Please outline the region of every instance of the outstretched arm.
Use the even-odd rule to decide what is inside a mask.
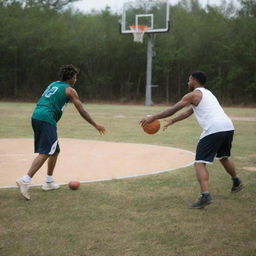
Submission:
[[[144,118],[140,121],[140,124],[143,126],[157,119],[160,119],[165,118],[171,116],[181,109],[190,104],[193,102],[193,97],[194,97],[193,93],[188,93],[178,102],[173,106],[169,108],[164,111],[154,115]]]
[[[84,108],[75,89],[68,87],[66,90],[66,94],[68,98],[72,101],[79,113],[84,119],[98,130],[100,134],[104,134],[105,133],[105,129],[103,126],[96,124],[89,114]]]
[[[169,126],[175,123],[176,122],[183,120],[187,118],[193,114],[193,109],[191,106],[188,110],[175,117],[168,120],[167,119],[167,124],[164,125],[163,130],[166,130],[168,126]]]

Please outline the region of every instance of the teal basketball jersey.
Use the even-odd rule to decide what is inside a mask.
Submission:
[[[44,92],[37,104],[32,115],[32,118],[50,123],[56,126],[57,122],[58,122],[62,115],[65,104],[69,101],[66,95],[66,88],[70,86],[70,85],[62,81],[56,81],[52,83],[51,83]]]

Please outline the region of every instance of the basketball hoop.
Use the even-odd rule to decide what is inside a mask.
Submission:
[[[133,25],[129,26],[129,27],[133,34],[134,38],[134,42],[138,42],[143,43],[143,38],[145,31],[149,30],[148,29],[148,26],[144,25]]]

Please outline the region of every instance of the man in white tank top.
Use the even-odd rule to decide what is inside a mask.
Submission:
[[[195,166],[197,178],[201,188],[201,196],[198,201],[190,205],[189,208],[197,209],[202,208],[213,202],[212,198],[209,192],[209,185],[208,187],[209,175],[206,166],[207,162],[209,164],[213,163],[215,157],[219,158],[221,163],[227,172],[232,177],[233,185],[230,192],[238,192],[244,187],[241,181],[237,176],[234,164],[229,158],[231,154],[232,143],[234,131],[234,127],[231,119],[227,116],[214,95],[204,87],[206,81],[206,77],[204,73],[200,71],[195,71],[189,76],[188,87],[191,92],[187,94],[178,102],[173,106],[157,114],[143,118],[140,123],[143,126],[157,119],[161,119],[171,116],[188,105],[189,107],[186,111],[171,119],[169,119],[163,129],[164,131],[169,126],[178,121],[184,120],[194,113],[197,120],[203,131],[197,146],[194,166]]]

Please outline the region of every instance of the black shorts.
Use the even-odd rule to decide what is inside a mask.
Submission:
[[[227,131],[215,133],[202,138],[198,143],[197,147],[196,152],[195,162],[212,163],[215,157],[220,158],[226,158],[230,157],[231,153],[232,144],[234,132],[233,130],[231,131]]]
[[[60,151],[57,134],[57,127],[47,122],[42,121],[35,119],[32,118],[32,126],[34,133],[34,152],[37,153],[49,155],[52,155],[56,153],[61,152]]]

